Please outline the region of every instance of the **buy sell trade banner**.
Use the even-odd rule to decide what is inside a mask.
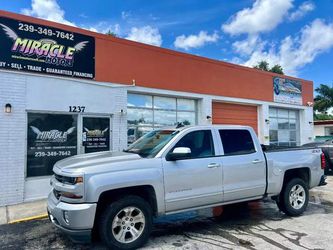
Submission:
[[[50,27],[11,19],[4,17],[0,17],[0,69],[5,69],[37,73],[63,76],[79,78],[93,79],[95,75],[95,42],[94,37],[84,35]]]

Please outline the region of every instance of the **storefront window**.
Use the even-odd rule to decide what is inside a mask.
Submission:
[[[77,115],[47,114],[28,113],[27,142],[27,177],[42,176],[52,175],[53,165],[58,161],[67,157],[77,154]]]
[[[135,107],[148,108],[152,108],[152,96],[143,95],[137,94],[129,94],[128,97],[128,107]]]
[[[127,114],[128,124],[128,143],[130,144],[143,135],[156,128],[167,126],[174,126],[180,122],[186,125],[191,125],[196,124],[196,101],[190,99],[166,97],[162,96],[153,96],[128,93],[128,100]]]
[[[154,110],[154,127],[171,126],[175,125],[177,123],[176,112],[175,110],[170,111],[166,110]]]
[[[152,126],[153,124],[153,110],[151,109],[146,109],[132,108],[128,107],[127,114],[128,123],[129,125],[142,126]]]
[[[154,109],[174,110],[176,110],[176,100],[175,98],[163,97],[156,96],[153,98],[154,104]]]
[[[270,126],[270,144],[280,146],[294,146],[299,145],[299,124],[298,111],[293,110],[270,108],[269,112],[270,118],[269,116]]]

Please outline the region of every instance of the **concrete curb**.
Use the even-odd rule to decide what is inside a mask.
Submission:
[[[14,205],[10,205],[2,207],[0,207],[0,225],[3,224],[10,224],[28,221],[32,220],[45,218],[47,217],[46,208],[46,199],[42,199],[44,200],[41,200],[30,202],[23,203]]]

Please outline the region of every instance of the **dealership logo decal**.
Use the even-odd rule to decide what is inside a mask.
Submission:
[[[47,131],[41,131],[37,128],[33,126],[29,126],[36,135],[36,142],[66,142],[67,140],[67,136],[72,133],[75,129],[75,127],[72,127],[70,128],[66,131],[53,130]]]
[[[94,130],[90,130],[84,127],[84,129],[89,137],[104,137],[104,135],[108,130],[110,128],[107,128],[103,130],[96,129]]]
[[[74,62],[74,55],[79,52],[83,50],[90,41],[84,41],[77,43],[74,47],[66,46],[59,44],[55,41],[51,39],[43,39],[37,40],[25,38],[20,38],[12,29],[5,25],[0,23],[0,25],[8,37],[14,41],[11,51],[13,52],[17,52],[24,56],[24,59],[34,56],[36,56],[38,61],[39,58],[44,58],[44,62],[50,64],[55,65],[59,65],[68,67],[72,67]],[[36,60],[31,58],[30,60]]]

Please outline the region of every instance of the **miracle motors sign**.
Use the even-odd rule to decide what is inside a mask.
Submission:
[[[45,26],[28,23],[3,17],[0,17],[0,69],[8,69],[29,72],[57,75],[80,78],[93,79],[95,76],[95,41],[93,37]]]

